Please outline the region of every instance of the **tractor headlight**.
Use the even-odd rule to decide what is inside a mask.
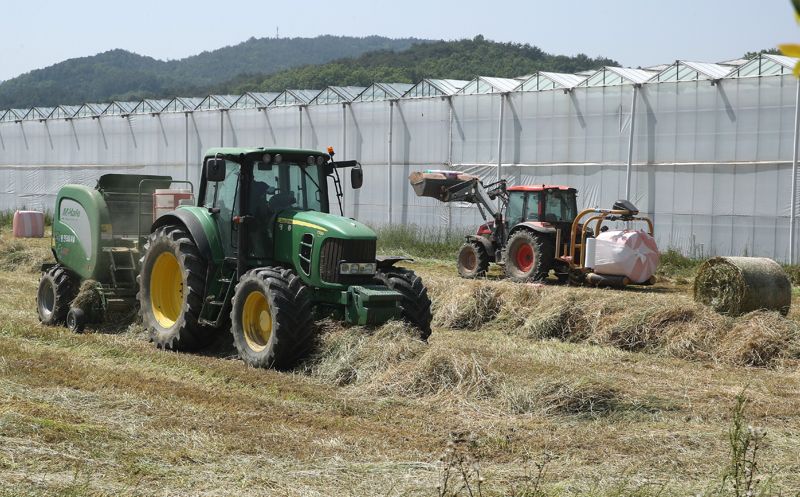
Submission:
[[[339,268],[339,273],[345,275],[370,275],[375,274],[376,270],[376,263],[363,263],[341,262]]]
[[[325,164],[325,157],[320,155],[321,156],[317,156],[316,161],[316,162],[318,166],[323,166],[321,165]]]

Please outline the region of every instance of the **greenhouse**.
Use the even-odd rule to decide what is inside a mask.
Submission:
[[[359,160],[366,170],[364,188],[345,192],[345,214],[375,225],[403,223],[471,231],[480,223],[477,209],[416,197],[406,179],[412,171],[423,169],[456,169],[479,174],[488,180],[504,177],[514,184],[553,183],[577,187],[581,206],[610,207],[615,200],[627,197],[654,220],[658,245],[692,255],[760,255],[787,261],[797,257],[796,212],[798,82],[792,74],[796,59],[767,54],[751,59],[713,63],[684,60],[645,68],[606,67],[576,75],[543,71],[514,78],[479,76],[472,80],[426,79],[414,84],[377,82],[367,87],[336,86],[320,89],[287,89],[281,92],[174,98],[0,110],[0,209],[51,209],[59,186],[71,182],[93,184],[101,174],[112,172],[158,173],[198,181],[203,151],[216,146],[336,147],[337,158]]]

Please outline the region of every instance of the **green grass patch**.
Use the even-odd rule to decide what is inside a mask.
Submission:
[[[464,237],[467,233],[463,229],[459,230],[449,229],[442,227],[422,227],[415,225],[392,225],[375,228],[378,236],[378,252],[387,255],[401,255],[427,259],[434,259],[450,261],[454,261],[460,247],[464,242]]]

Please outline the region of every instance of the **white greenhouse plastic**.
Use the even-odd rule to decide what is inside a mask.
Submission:
[[[791,75],[792,58],[764,55],[747,62],[711,64],[683,61],[646,70],[601,69],[592,75],[535,74],[518,79],[519,86],[511,90],[513,80],[480,78],[464,91],[468,81],[428,80],[415,85],[377,83],[368,88],[332,87],[321,91],[290,90],[286,92],[135,102],[0,111],[0,209],[51,209],[59,187],[67,183],[93,184],[102,173],[117,172],[164,174],[197,182],[203,151],[216,146],[298,146],[323,150],[332,144],[339,158],[360,160],[365,169],[364,187],[358,191],[346,190],[345,214],[375,225],[398,223],[472,230],[479,224],[477,209],[415,197],[406,177],[420,169],[458,169],[490,179],[507,176],[512,183],[563,183],[579,189],[579,207],[607,207],[625,196],[630,162],[630,200],[655,221],[655,236],[661,249],[674,248],[688,255],[756,255],[789,262],[794,185],[793,172],[798,81]],[[727,66],[731,73],[719,78]]]

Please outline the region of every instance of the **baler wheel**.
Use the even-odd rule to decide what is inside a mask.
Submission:
[[[401,312],[401,318],[419,330],[419,339],[426,340],[430,336],[432,316],[431,309],[431,302],[422,279],[412,271],[406,269],[393,267],[383,270],[379,270],[376,274],[377,282],[402,294],[402,298],[400,302]]]
[[[461,246],[457,258],[457,263],[459,275],[464,278],[471,279],[484,277],[489,267],[489,257],[485,248],[481,243],[473,241],[468,241]]]
[[[138,297],[142,322],[150,333],[150,338],[158,347],[176,349],[195,349],[208,345],[213,338],[215,329],[200,325],[198,321],[205,293],[205,278],[207,266],[195,243],[181,226],[167,225],[156,229],[150,236],[145,246],[145,253],[141,261],[141,273],[138,277],[139,287]]]
[[[51,326],[64,323],[71,303],[77,294],[79,283],[78,278],[61,264],[57,264],[43,273],[41,277],[37,294],[37,307],[39,319],[42,324]]]
[[[313,326],[311,303],[306,286],[292,270],[278,267],[264,267],[250,270],[241,277],[236,287],[232,305],[231,318],[234,343],[243,361],[252,367],[287,369],[292,367],[311,350]]]

